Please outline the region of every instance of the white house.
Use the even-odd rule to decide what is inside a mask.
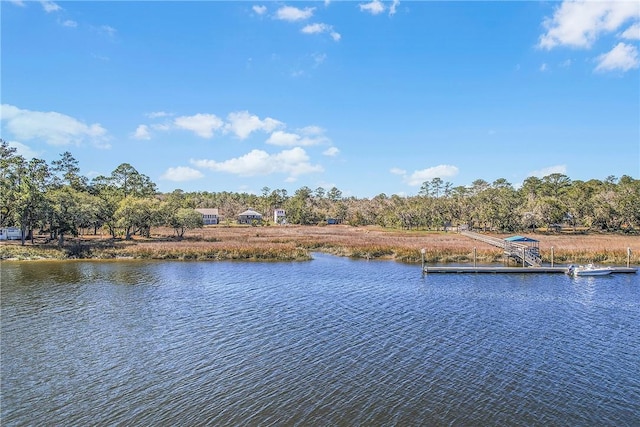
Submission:
[[[248,209],[238,215],[238,223],[243,224],[252,224],[255,222],[253,221],[258,222],[258,223],[262,221],[262,214],[259,213],[254,210],[250,209]]]
[[[194,209],[201,214],[203,218],[203,224],[206,225],[219,224],[219,210],[216,208],[198,208]]]
[[[278,208],[274,210],[274,223],[277,224],[282,224],[286,223],[286,217],[285,210],[280,208]]]
[[[7,228],[1,228],[0,231],[0,240],[19,240],[21,239],[22,235],[20,228],[14,227],[9,227]]]

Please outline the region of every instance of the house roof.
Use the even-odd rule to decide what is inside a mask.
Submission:
[[[262,214],[250,209],[247,210],[239,214],[238,216],[262,216]]]
[[[503,239],[506,241],[513,242],[537,242],[539,241],[528,237],[520,236],[516,235],[518,236],[514,236],[507,238]]]
[[[196,211],[204,215],[217,215],[219,214],[219,210],[216,208],[197,208]]]

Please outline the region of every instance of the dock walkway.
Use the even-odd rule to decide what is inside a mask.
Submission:
[[[509,242],[505,240],[469,231],[462,231],[461,234],[467,237],[501,248],[508,257],[513,258],[524,265],[535,267],[541,266],[542,260],[537,247],[531,247],[525,244],[513,242]]]

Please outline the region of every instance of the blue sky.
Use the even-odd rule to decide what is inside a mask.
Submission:
[[[101,2],[1,1],[1,67],[2,137],[26,156],[54,160],[68,150],[79,160],[82,172],[90,177],[109,173],[124,161],[157,183],[160,190],[260,192],[263,186],[293,191],[303,186],[340,189],[345,196],[370,197],[380,194],[416,195],[422,182],[438,177],[457,185],[468,185],[478,178],[492,182],[501,177],[517,186],[527,177],[559,172],[575,180],[627,175],[640,179],[640,3],[631,1],[601,2],[468,2],[392,1],[264,2],[260,1],[138,2]]]

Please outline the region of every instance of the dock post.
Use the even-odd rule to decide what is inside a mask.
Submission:
[[[552,245],[551,250],[551,267],[554,267],[554,248]]]
[[[631,249],[629,246],[627,249],[627,268],[630,268]]]
[[[474,269],[476,266],[476,257],[477,253],[476,251],[476,247],[474,247],[473,249],[473,253]]]
[[[424,277],[425,271],[425,259],[426,249],[424,248],[421,249],[422,268],[422,274]]]

